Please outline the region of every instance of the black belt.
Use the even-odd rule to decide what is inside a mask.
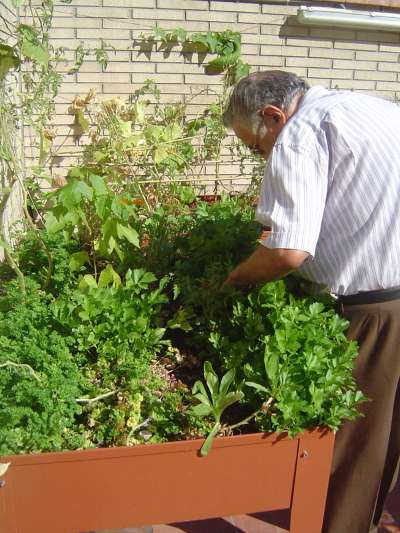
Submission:
[[[384,302],[392,300],[400,299],[400,286],[391,288],[371,291],[363,291],[356,294],[340,296],[339,295],[338,302],[343,305],[358,305],[378,303]]]

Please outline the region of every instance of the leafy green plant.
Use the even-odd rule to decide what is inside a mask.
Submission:
[[[215,421],[214,425],[201,448],[201,455],[206,456],[209,452],[214,438],[221,429],[221,417],[226,408],[242,399],[244,395],[242,391],[229,391],[235,377],[235,370],[231,369],[222,377],[220,381],[210,362],[206,361],[204,365],[204,375],[207,386],[209,390],[209,395],[207,392],[202,381],[196,381],[192,390],[194,397],[200,402],[192,408],[192,412],[196,415],[201,417],[205,416],[212,415]]]
[[[57,450],[83,446],[83,438],[74,427],[75,419],[81,410],[75,399],[79,396],[82,384],[82,378],[71,352],[72,338],[60,332],[56,321],[52,318],[51,307],[52,297],[41,291],[37,283],[27,278],[27,289],[25,298],[21,295],[18,285],[13,281],[8,282],[3,289],[4,295],[0,297],[0,454]]]

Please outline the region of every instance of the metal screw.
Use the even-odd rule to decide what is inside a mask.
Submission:
[[[304,450],[301,455],[301,457],[305,459],[309,458],[309,454],[310,455],[308,451],[306,450]]]
[[[6,482],[5,480],[0,480],[0,488],[3,488],[5,486]]]

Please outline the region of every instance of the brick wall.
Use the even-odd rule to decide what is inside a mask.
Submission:
[[[4,160],[0,159],[0,192],[8,195],[7,202],[3,204],[4,197],[1,198],[2,208],[0,214],[0,222],[1,232],[6,239],[10,240],[10,231],[14,223],[20,219],[22,215],[22,191],[18,182],[14,182],[9,173],[8,167]],[[8,0],[0,0],[0,38],[11,45],[16,41],[14,37],[16,17],[15,9],[10,4]],[[12,124],[3,113],[1,116],[0,135],[0,144],[8,147],[10,142],[13,146],[14,152],[21,156],[19,159],[23,165],[21,140],[22,141],[21,129],[18,130],[17,134],[14,133]],[[8,76],[0,84],[0,104],[5,98],[5,91],[14,88],[18,85],[18,77]],[[0,262],[4,257],[4,250],[0,247]]]
[[[67,133],[71,118],[67,113],[68,104],[76,93],[83,94],[93,87],[101,94],[127,97],[149,77],[158,83],[164,100],[175,101],[191,99],[190,112],[194,113],[214,99],[221,86],[221,77],[204,75],[197,54],[182,56],[178,47],[165,54],[160,47],[151,49],[140,44],[139,35],[150,31],[157,25],[167,29],[181,27],[189,31],[225,30],[230,29],[241,32],[243,59],[251,64],[253,69],[267,69],[274,68],[292,71],[308,79],[311,85],[320,84],[325,86],[359,90],[395,100],[400,94],[400,33],[328,28],[305,27],[296,23],[297,5],[279,5],[274,2],[208,0],[74,0],[70,5],[56,3],[53,36],[54,43],[72,49],[81,41],[94,48],[101,37],[116,48],[110,55],[110,63],[105,73],[92,58],[84,64],[80,72],[68,78],[57,101],[57,113],[56,122],[60,139]],[[74,161],[74,153],[81,151],[81,146],[71,139],[64,144],[64,157],[59,160],[59,167],[66,167]],[[226,161],[222,171],[238,176],[238,172]],[[200,96],[192,100],[192,95],[201,92]],[[66,54],[72,60],[72,51]],[[348,6],[359,9],[364,6]],[[364,8],[371,11],[372,5]]]

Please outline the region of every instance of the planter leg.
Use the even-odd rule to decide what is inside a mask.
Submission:
[[[321,533],[322,528],[325,504],[331,467],[334,439],[334,435],[327,433],[319,438],[301,437],[298,442],[298,450],[294,483],[293,488],[291,507],[290,526],[290,533]]]

